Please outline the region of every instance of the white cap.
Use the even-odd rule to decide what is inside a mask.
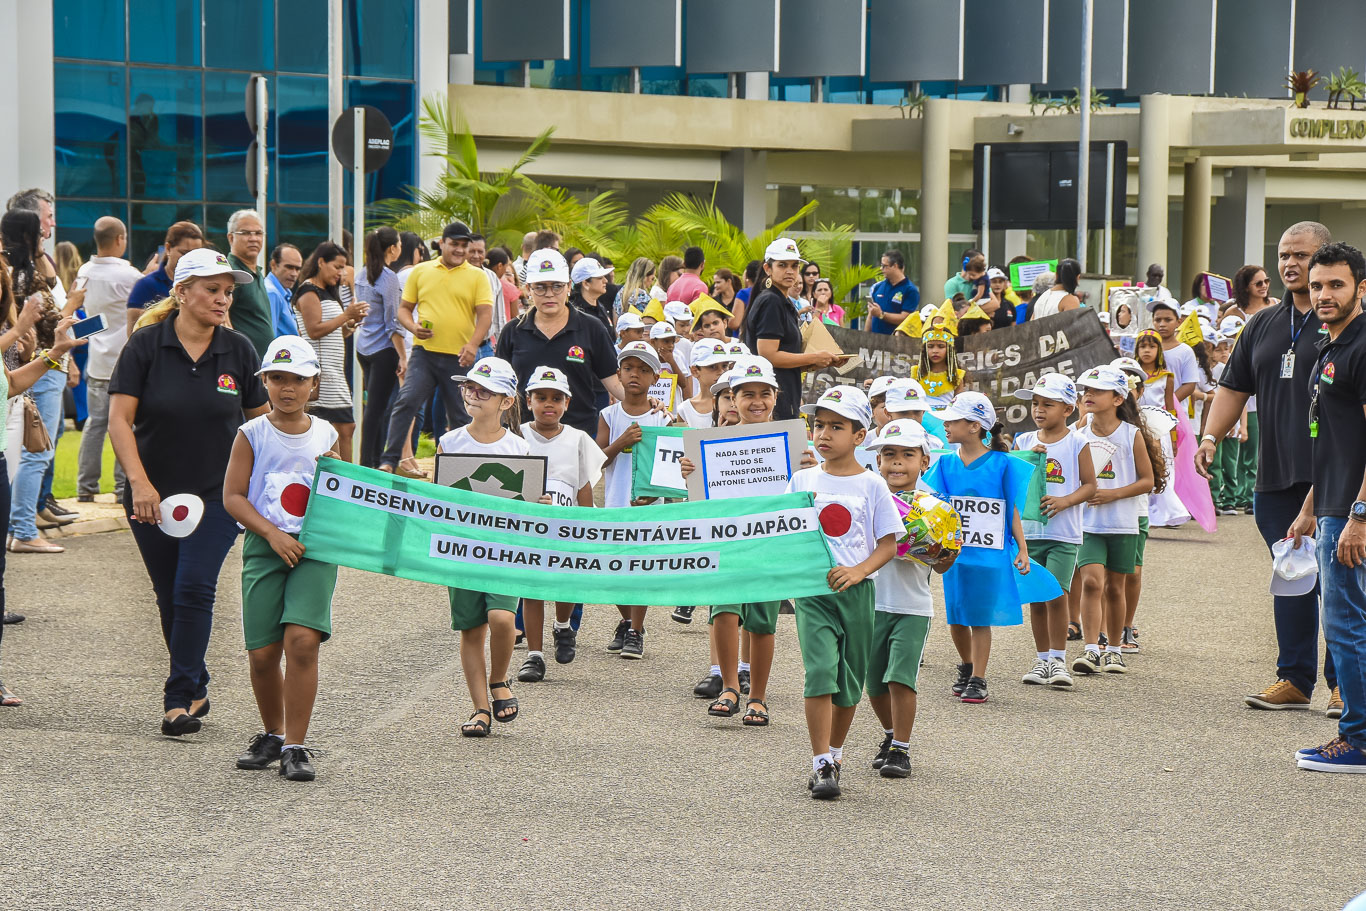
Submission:
[[[1075,405],[1077,398],[1076,386],[1065,374],[1054,372],[1041,375],[1031,389],[1018,389],[1014,394],[1016,398],[1025,401],[1031,401],[1036,396],[1063,402],[1069,405]]]
[[[1096,315],[1103,325],[1109,325],[1111,321],[1110,313],[1103,311],[1097,311]]]
[[[891,375],[881,375],[873,379],[868,389],[867,394],[870,399],[879,395],[884,395],[893,384],[897,382],[899,378]]]
[[[525,264],[525,282],[529,285],[541,282],[555,282],[566,283],[570,281],[569,267],[560,252],[550,249],[543,249],[533,252]]]
[[[1183,318],[1188,316],[1192,313],[1196,312],[1197,307],[1194,302],[1186,302],[1177,309],[1178,315]]]
[[[687,304],[680,301],[668,301],[664,307],[664,312],[667,318],[672,321],[683,321],[691,323],[693,317],[691,309]]]
[[[518,379],[510,363],[498,357],[479,358],[466,375],[455,375],[450,378],[457,382],[471,382],[497,394],[512,396],[517,393]]]
[[[678,333],[670,321],[666,320],[656,322],[650,326],[649,337],[651,339],[659,340],[673,338],[678,338]]]
[[[757,356],[749,356],[736,364],[732,370],[728,371],[729,385],[731,389],[747,383],[760,383],[779,388],[772,364],[767,359]]]
[[[1102,365],[1090,369],[1076,381],[1076,386],[1087,388],[1113,392],[1127,396],[1130,391],[1125,374],[1120,368],[1110,365]]]
[[[1158,297],[1147,302],[1146,307],[1149,313],[1153,313],[1159,309],[1168,309],[1180,315],[1180,311],[1177,305],[1173,299]]]
[[[543,389],[558,391],[568,396],[572,397],[566,374],[560,370],[550,367],[542,366],[535,369],[525,387],[525,391],[529,393],[534,390]]]
[[[736,372],[734,367],[722,374],[722,376],[710,387],[710,395],[715,396],[723,392],[727,392],[731,389],[730,382],[732,377]]]
[[[1223,318],[1218,325],[1219,332],[1226,336],[1232,337],[1237,335],[1245,325],[1245,320],[1237,315],[1230,315]]]
[[[272,340],[267,349],[267,354],[263,357],[258,375],[271,371],[278,371],[291,373],[301,377],[314,377],[320,375],[320,362],[316,351],[308,342],[296,335],[284,335]]]
[[[977,392],[967,391],[958,394],[947,408],[933,410],[933,414],[942,420],[969,420],[977,423],[989,431],[997,422],[996,410],[986,395]]]
[[[613,271],[611,266],[602,266],[595,258],[583,257],[574,264],[571,274],[571,281],[576,284],[588,279],[602,277]]]
[[[930,405],[927,399],[927,394],[922,385],[914,379],[905,378],[897,381],[887,390],[884,408],[890,413],[912,412],[917,411],[923,412],[930,410]]]
[[[1123,372],[1131,374],[1140,379],[1146,379],[1146,372],[1142,366],[1133,357],[1122,356],[1110,362],[1110,366],[1120,369]]]
[[[866,395],[856,387],[851,385],[842,385],[830,388],[822,394],[815,404],[801,406],[801,413],[813,416],[821,409],[831,411],[860,423],[866,429],[872,425],[872,411]]]
[[[875,450],[891,446],[913,448],[919,448],[926,454],[930,452],[929,435],[917,421],[910,419],[902,419],[889,422],[877,436],[866,443],[864,449]]]
[[[651,367],[657,375],[661,369],[661,362],[657,353],[653,347],[644,341],[635,341],[627,344],[620,349],[617,356],[618,366],[629,357],[637,358]]]
[[[702,339],[694,342],[690,355],[689,367],[706,367],[735,361],[735,356],[727,353],[725,341],[713,339]]]
[[[1285,538],[1272,545],[1273,561],[1273,572],[1269,586],[1271,595],[1300,596],[1310,593],[1318,581],[1318,565],[1316,555],[1316,543],[1314,537],[1304,536],[1298,549],[1293,547],[1294,538]]]
[[[635,329],[644,329],[645,325],[640,315],[634,312],[626,311],[621,314],[618,318],[615,325],[616,330],[619,334],[624,331]]]
[[[731,355],[736,357],[743,356],[747,356],[752,353],[746,344],[738,340],[730,340],[726,346],[726,352]]]
[[[177,261],[174,278],[175,285],[190,278],[223,275],[231,275],[237,284],[253,283],[254,279],[249,272],[233,268],[225,254],[209,248],[202,247],[186,253]]]
[[[771,242],[767,247],[764,256],[764,261],[803,261],[796,243],[790,238],[780,237]]]
[[[1007,278],[1006,274],[1003,270],[993,267],[988,270],[987,275],[988,280],[1000,278],[1003,279]]]
[[[1201,329],[1204,341],[1213,344],[1217,341],[1218,333],[1209,324],[1202,324]]]
[[[1237,340],[1234,338],[1220,333],[1216,335],[1214,344],[1217,346],[1227,344],[1231,345]]]

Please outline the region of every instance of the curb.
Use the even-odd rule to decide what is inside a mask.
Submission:
[[[45,539],[59,539],[73,536],[113,532],[130,528],[128,518],[120,516],[79,520],[64,526],[40,530],[41,536]]]

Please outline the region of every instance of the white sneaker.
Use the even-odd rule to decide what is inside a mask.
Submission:
[[[1048,684],[1052,668],[1050,662],[1036,657],[1036,660],[1030,671],[1023,675],[1022,680],[1023,684],[1044,685]]]
[[[1060,687],[1071,687],[1075,684],[1071,675],[1068,671],[1065,663],[1062,658],[1053,658],[1050,662],[1050,673],[1047,681],[1049,685]]]

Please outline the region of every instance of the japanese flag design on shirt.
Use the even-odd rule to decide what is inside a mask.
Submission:
[[[317,458],[331,449],[338,437],[331,424],[309,415],[310,429],[302,434],[287,434],[276,428],[269,420],[268,415],[262,415],[242,425],[241,431],[253,449],[253,467],[248,492],[248,500],[261,516],[287,533],[299,534],[309,498]]]
[[[820,465],[793,473],[787,492],[809,491],[815,493],[815,506],[820,523],[837,566],[852,567],[869,558],[881,537],[903,533],[904,526],[890,490],[880,475],[869,471],[850,476],[837,476],[826,473]]]

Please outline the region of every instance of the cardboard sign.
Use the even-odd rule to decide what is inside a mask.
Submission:
[[[827,352],[836,356],[835,369],[841,374],[845,374],[857,367],[861,361],[860,356],[856,354],[848,355],[839,346],[824,323],[819,320],[812,320],[802,326],[803,348],[804,353],[815,352]]]
[[[1231,283],[1228,278],[1212,273],[1205,272],[1200,275],[1202,291],[1202,298],[1217,302],[1225,302],[1233,298]]]
[[[546,491],[547,456],[508,456],[479,453],[440,453],[436,455],[435,481],[437,485],[499,497],[533,503],[537,502]]]
[[[952,505],[959,515],[960,519],[963,546],[999,550],[1004,548],[1006,501],[998,498],[953,496]]]
[[[1018,263],[1009,265],[1009,276],[1012,286],[1017,290],[1025,290],[1032,289],[1033,283],[1040,275],[1050,272],[1056,273],[1058,260],[1052,260]]]
[[[658,378],[648,391],[648,396],[653,399],[664,402],[667,408],[671,412],[675,410],[678,387],[678,376],[669,372],[660,373]]]
[[[683,437],[685,455],[696,467],[687,480],[689,500],[722,499],[780,494],[785,491],[791,474],[796,471],[807,444],[805,425],[800,419],[729,427],[685,430]]]

